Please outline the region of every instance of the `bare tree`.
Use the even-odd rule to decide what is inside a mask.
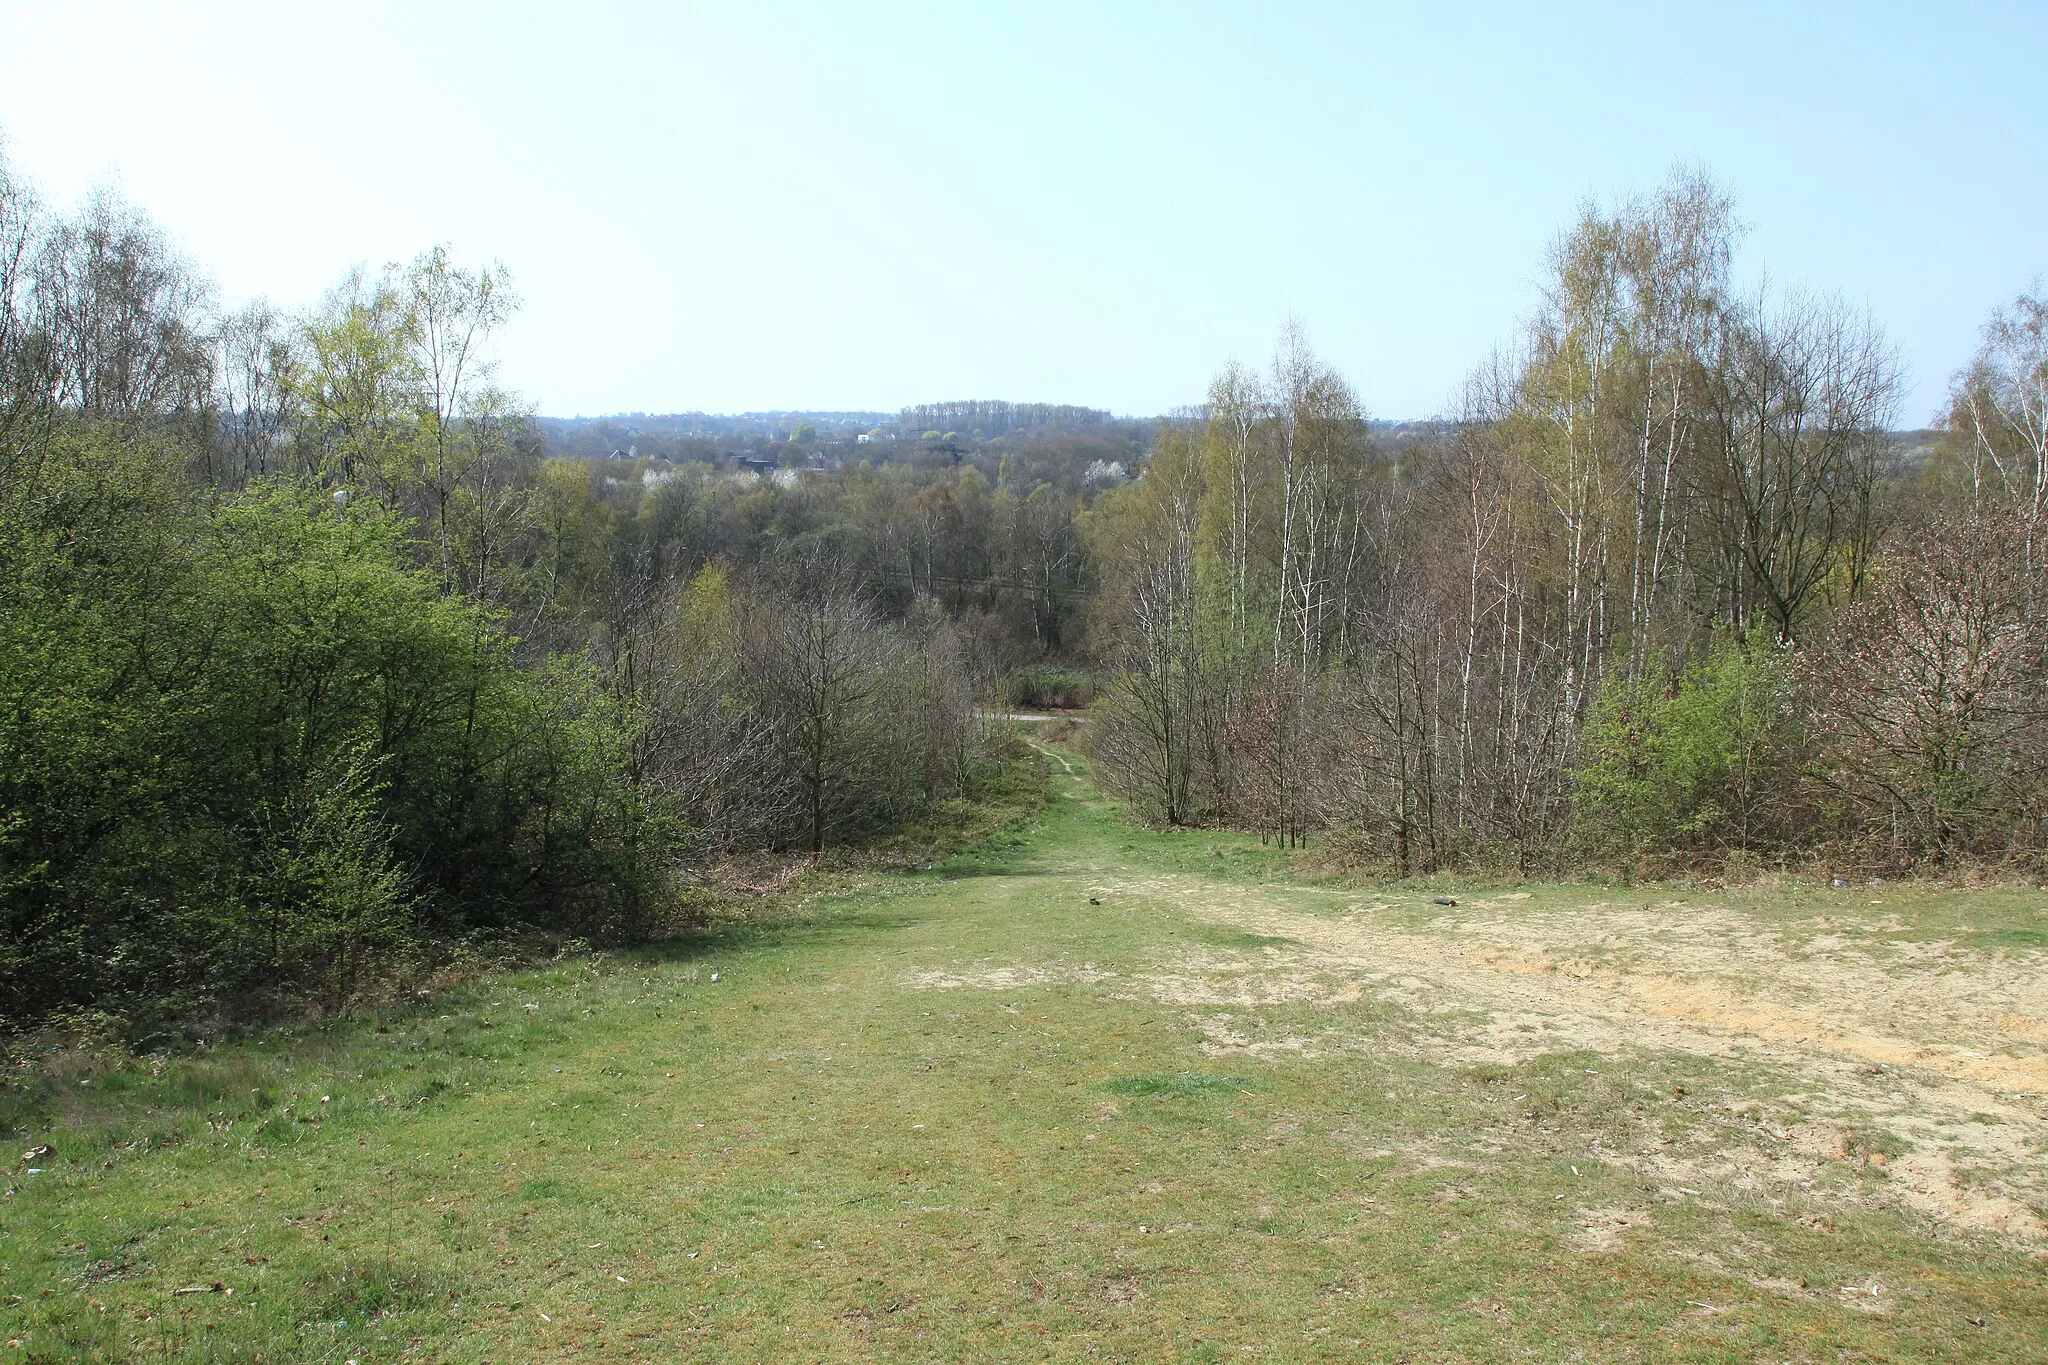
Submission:
[[[1727,304],[1730,263],[1737,232],[1731,198],[1701,170],[1680,169],[1648,203],[1625,213],[1622,240],[1623,274],[1630,300],[1629,351],[1640,419],[1634,455],[1628,627],[1630,642],[1628,676],[1639,679],[1648,670],[1656,637],[1684,559],[1675,552],[1688,520],[1685,471],[1695,456],[1700,365]]]
[[[502,422],[512,403],[491,383],[492,369],[485,347],[519,305],[502,264],[471,271],[454,263],[446,246],[436,246],[416,259],[405,274],[405,301],[421,432],[418,479],[429,504],[428,517],[438,545],[444,583],[453,587],[459,580],[455,502],[465,484],[475,496],[491,492],[491,461],[503,454]],[[485,506],[487,517],[499,509]]]
[[[75,220],[59,222],[43,241],[34,276],[35,309],[52,351],[59,401],[81,412],[119,418],[161,417],[194,411],[204,402],[210,377],[205,315],[211,292],[152,223],[109,192],[91,196]]]
[[[742,630],[725,573],[709,566],[682,585],[647,586],[622,617],[622,626],[599,642],[598,657],[607,667],[613,690],[636,719],[627,765],[630,781],[674,810],[684,826],[679,835],[690,853],[705,857],[769,844],[800,815],[796,788],[779,776],[770,718],[733,701],[745,687]]]
[[[750,594],[744,614],[744,656],[749,690],[773,730],[775,746],[800,795],[804,838],[813,854],[824,851],[828,838],[857,815],[864,799],[882,795],[892,756],[881,751],[874,707],[882,698],[882,658],[877,657],[878,622],[870,610],[842,585],[798,597],[757,591]]]
[[[32,285],[41,214],[33,192],[0,158],[0,490],[7,489],[26,469],[30,453],[53,415],[55,380],[52,349],[35,316]]]
[[[1108,575],[1108,597],[1097,605],[1119,673],[1097,709],[1090,740],[1113,787],[1152,817],[1174,825],[1196,818],[1198,773],[1217,785],[1216,758],[1209,750],[1209,711],[1217,700],[1206,685],[1198,622],[1197,550],[1203,489],[1200,464],[1189,430],[1176,426],[1164,432],[1142,479],[1099,508],[1089,524],[1091,542]]]
[[[237,481],[277,471],[296,416],[293,397],[298,365],[293,324],[260,298],[220,320],[212,333],[213,435],[223,467],[215,472],[216,479]]]
[[[1719,561],[1724,618],[1740,626],[1760,611],[1771,622],[1781,643],[1793,641],[1809,607],[1831,586],[1844,599],[1858,590],[1878,533],[1874,498],[1902,383],[1897,355],[1875,325],[1833,301],[1794,296],[1775,308],[1761,298],[1727,320],[1720,335],[1707,401],[1713,459],[1700,472]]]
[[[2026,562],[2031,569],[2039,556],[2044,506],[2048,508],[2048,296],[2038,285],[1994,312],[1984,325],[1980,347],[1971,364],[1955,376],[1951,390],[1950,429],[1967,440],[1970,499],[1974,507],[2004,506],[2019,518],[2025,529]]]
[[[1899,861],[1947,861],[1961,853],[2039,846],[2048,785],[2048,630],[2030,604],[2039,598],[2039,570],[2027,564],[2027,526],[2018,514],[1999,508],[1939,516],[1893,551],[1880,587],[1844,612],[1801,666],[1824,756],[1817,771]]]

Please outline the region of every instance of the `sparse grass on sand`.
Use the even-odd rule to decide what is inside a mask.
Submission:
[[[481,982],[399,1014],[117,1064],[88,1062],[13,1096],[23,1149],[0,1207],[1,1365],[10,1360],[528,1361],[553,1359],[2048,1360],[2042,1138],[2048,1134],[2048,896],[1894,887],[1717,892],[1553,886],[1400,889],[1300,884],[1252,841],[1206,833],[1152,834],[1125,825],[1069,753],[1044,812],[923,874],[879,876],[755,924]]]

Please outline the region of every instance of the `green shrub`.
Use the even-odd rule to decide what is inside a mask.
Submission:
[[[1800,734],[1781,658],[1761,634],[1717,639],[1707,656],[1672,679],[1653,677],[1633,682],[1616,675],[1603,686],[1588,713],[1575,778],[1575,833],[1590,850],[1604,854],[1640,855],[1744,848],[1782,834],[1793,804]]]
[[[271,481],[223,498],[187,486],[176,451],[79,427],[63,432],[30,488],[11,488],[0,511],[8,558],[0,598],[0,1013],[18,1022],[81,1007],[142,1017],[190,1011],[277,989],[345,997],[359,974],[406,934],[525,924],[617,937],[645,925],[660,896],[658,820],[622,776],[625,722],[584,670],[565,664],[530,673],[514,667],[510,638],[491,609],[449,596],[409,563],[406,522],[374,510],[340,508],[310,484]]]

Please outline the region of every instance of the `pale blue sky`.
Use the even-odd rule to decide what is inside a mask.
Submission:
[[[1871,311],[1900,345],[1914,381],[1902,420],[1926,421],[1987,310],[2048,268],[2048,4],[926,5],[26,4],[0,0],[0,124],[10,159],[60,205],[109,182],[163,221],[232,301],[259,291],[290,307],[311,301],[352,262],[404,258],[437,241],[509,265],[527,305],[503,341],[504,377],[549,412],[867,408],[962,396],[1075,402],[1146,414],[1195,400],[1226,357],[1261,358],[1290,310],[1380,417],[1441,411],[1471,366],[1533,307],[1543,251],[1581,199],[1652,188],[1676,161],[1703,163],[1735,193],[1749,231],[1744,270],[1836,292]]]

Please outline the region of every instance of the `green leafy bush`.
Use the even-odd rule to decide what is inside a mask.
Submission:
[[[276,989],[346,996],[361,972],[405,934],[525,924],[614,936],[645,925],[660,896],[658,819],[620,775],[626,724],[585,671],[565,663],[532,674],[513,667],[512,642],[491,608],[443,594],[406,556],[408,524],[383,512],[341,507],[307,483],[260,482],[232,495],[207,494],[185,482],[177,451],[75,425],[47,452],[33,483],[11,488],[0,513],[7,554],[0,609],[0,1013],[19,1021],[58,1011],[181,1012]]]
[[[1575,828],[1580,840],[1596,853],[1638,855],[1747,848],[1782,835],[1793,804],[1800,733],[1782,658],[1762,635],[1718,639],[1707,656],[1672,679],[1654,676],[1634,682],[1616,675],[1603,686],[1588,713],[1575,780]]]

